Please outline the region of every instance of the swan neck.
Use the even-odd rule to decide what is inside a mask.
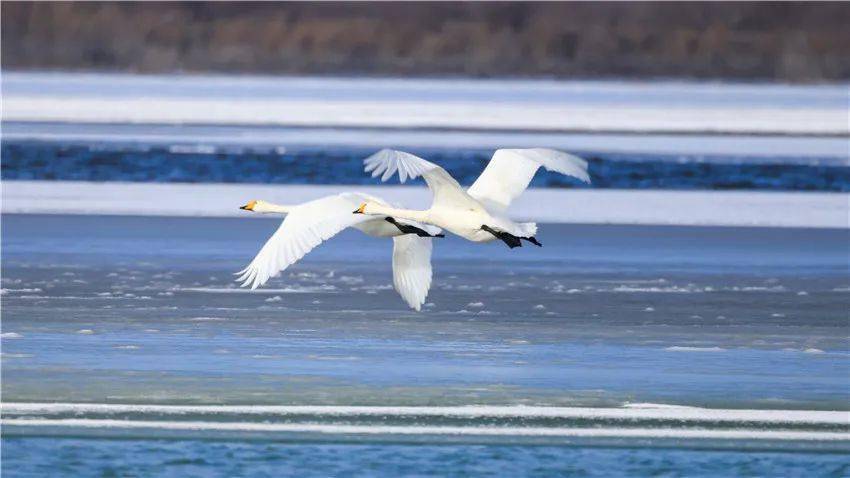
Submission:
[[[420,222],[427,222],[427,211],[421,211],[389,207],[383,206],[385,207],[379,207],[377,213],[393,217],[397,219],[405,219]]]
[[[274,213],[287,214],[291,212],[293,206],[288,206],[271,203],[267,203],[263,205],[263,210],[260,212],[267,213]]]

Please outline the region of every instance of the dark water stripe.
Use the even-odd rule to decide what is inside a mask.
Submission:
[[[351,147],[316,148],[282,151],[269,148],[222,147],[209,149],[160,146],[87,145],[31,141],[5,141],[2,145],[2,180],[67,180],[90,181],[263,183],[286,184],[375,184],[379,181],[362,172],[362,159],[375,149]],[[747,190],[850,191],[850,167],[831,165],[755,162],[736,157],[708,158],[690,155],[604,154],[582,153],[589,159],[593,188]],[[413,151],[442,165],[464,185],[471,184],[488,162],[493,151],[476,149],[414,149]],[[555,174],[537,174],[531,186],[561,188],[586,187],[574,179]]]
[[[713,420],[651,419],[636,418],[628,419],[537,417],[459,417],[448,415],[390,415],[382,416],[364,415],[343,417],[325,414],[296,414],[288,415],[266,414],[218,414],[188,413],[175,416],[170,414],[128,412],[120,413],[41,414],[36,418],[50,420],[67,420],[72,419],[145,421],[169,423],[173,421],[183,422],[224,423],[262,424],[266,423],[356,426],[433,427],[488,427],[603,428],[629,430],[634,429],[683,429],[773,431],[798,431],[850,433],[850,424],[826,423],[778,423],[764,422],[757,419],[730,422]],[[4,414],[4,419],[34,418],[28,415]]]

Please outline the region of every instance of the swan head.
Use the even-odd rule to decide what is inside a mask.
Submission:
[[[240,209],[250,211],[255,211],[255,209],[260,202],[261,201],[255,200],[251,200],[246,204],[240,207]]]
[[[262,200],[252,200],[245,205],[240,207],[240,209],[260,213],[268,213],[283,212],[282,207]]]
[[[363,202],[357,209],[353,211],[353,214],[365,214],[369,215],[376,214],[381,214],[375,210],[376,206],[367,202]]]
[[[253,200],[242,206],[239,209],[261,213],[266,213],[289,214],[296,206],[290,206],[280,205],[261,200]]]

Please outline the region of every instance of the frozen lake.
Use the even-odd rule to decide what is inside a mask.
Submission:
[[[846,376],[850,370],[846,313],[849,299],[847,229],[700,228],[696,227],[541,225],[542,248],[509,250],[496,244],[476,246],[451,237],[435,244],[435,283],[423,313],[410,312],[391,288],[389,243],[346,231],[255,293],[236,289],[230,273],[245,265],[278,222],[267,219],[24,215],[3,215],[3,474],[39,474],[48,466],[74,476],[131,470],[164,476],[239,474],[243,460],[261,460],[276,470],[299,467],[306,456],[319,476],[366,468],[404,474],[412,462],[428,473],[539,469],[614,474],[649,474],[671,469],[707,476],[732,469],[768,475],[803,475],[813,470],[841,475],[847,471],[843,455],[849,448]],[[136,459],[116,464],[117,456],[130,452]],[[191,461],[175,458],[173,449],[192,455]],[[31,404],[46,401],[56,404],[41,410]]]
[[[847,228],[847,85],[798,86],[753,84],[422,80],[37,74],[3,74],[2,394],[4,475],[277,476],[311,469],[315,476],[493,474],[847,476],[850,447],[850,332],[850,232]],[[508,249],[500,244],[474,245],[453,237],[437,240],[434,256],[435,281],[423,313],[411,312],[391,288],[390,243],[346,231],[256,292],[237,289],[231,273],[243,267],[277,226],[278,219],[230,217],[249,196],[291,203],[344,189],[362,189],[416,206],[428,204],[424,187],[382,186],[362,173],[361,158],[386,145],[410,149],[442,164],[464,185],[472,182],[497,146],[547,146],[577,152],[589,159],[593,190],[552,174],[539,174],[511,214],[539,221],[543,248]]]
[[[725,408],[845,409],[847,401],[848,345],[846,314],[850,292],[847,274],[847,230],[820,230],[542,225],[539,237],[546,247],[509,250],[494,243],[481,247],[451,237],[435,244],[435,284],[423,313],[409,311],[391,288],[389,245],[353,232],[343,234],[255,293],[236,289],[231,274],[246,263],[276,226],[275,220],[205,219],[96,216],[3,216],[4,400],[148,403],[367,404],[515,404],[617,406],[625,402],[656,402]]]
[[[680,82],[492,80],[229,76],[191,75],[120,75],[112,74],[3,72],[2,85],[4,97],[3,121],[47,122],[297,126],[324,127],[465,129],[479,131],[591,132],[677,134],[740,134],[826,136],[847,136],[847,84],[795,85]]]

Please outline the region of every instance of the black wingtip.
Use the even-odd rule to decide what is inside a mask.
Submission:
[[[542,247],[542,243],[541,243],[534,237],[529,237],[531,238],[526,238],[527,241],[532,243],[539,247]]]

